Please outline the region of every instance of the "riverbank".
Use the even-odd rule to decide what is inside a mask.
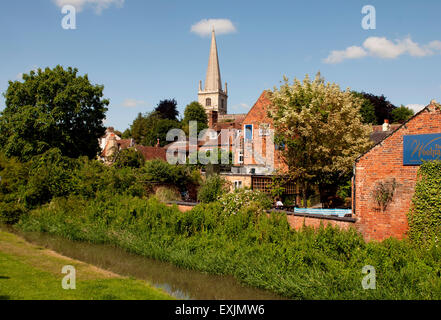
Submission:
[[[221,204],[216,202],[208,205],[200,205],[184,214],[175,207],[168,207],[154,199],[145,200],[134,197],[115,196],[111,199],[95,199],[86,201],[73,197],[66,199],[58,199],[24,217],[17,226],[23,230],[54,234],[68,239],[111,244],[136,254],[162,261],[166,261],[183,268],[219,275],[230,275],[248,285],[268,290],[292,299],[441,299],[441,247],[420,248],[405,240],[401,241],[390,239],[380,243],[366,243],[361,236],[353,230],[345,231],[330,227],[317,230],[306,229],[298,231],[291,230],[285,216],[274,213],[269,217],[252,207],[240,208],[236,214],[225,213]],[[361,283],[366,274],[361,271],[368,265],[376,268],[376,290],[365,290]]]
[[[126,278],[119,275],[61,255],[53,251],[29,243],[17,235],[0,230],[0,299],[7,300],[167,300],[172,298],[161,290],[152,287],[144,281]],[[62,288],[62,279],[67,275],[62,273],[62,267],[69,265],[75,267],[76,273],[76,290],[66,290]]]

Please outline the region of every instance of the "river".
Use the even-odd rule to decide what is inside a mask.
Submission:
[[[120,275],[145,280],[156,287],[161,288],[171,295],[179,299],[198,300],[279,300],[283,298],[271,292],[243,285],[232,276],[211,275],[177,267],[169,263],[159,261],[130,253],[120,248],[110,245],[73,241],[57,236],[42,233],[12,231],[33,244],[50,249],[65,256],[111,271]]]

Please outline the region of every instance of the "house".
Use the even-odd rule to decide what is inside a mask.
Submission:
[[[132,139],[121,139],[115,132],[114,127],[108,127],[106,131],[105,135],[99,139],[99,144],[102,150],[99,156],[100,160],[107,164],[111,163],[111,159],[114,154],[122,150],[130,148],[134,148],[141,153],[146,161],[149,160],[158,159],[166,161],[166,149],[158,146],[154,147],[150,147],[144,146],[138,144]]]
[[[383,240],[390,237],[401,238],[405,237],[408,227],[407,215],[410,209],[417,179],[417,175],[422,158],[426,160],[435,160],[441,158],[441,130],[441,106],[432,100],[429,105],[393,131],[388,129],[381,139],[368,151],[357,159],[354,167],[352,211],[357,218],[356,227],[368,240]],[[379,203],[376,196],[380,186],[388,186],[393,194],[390,203]]]

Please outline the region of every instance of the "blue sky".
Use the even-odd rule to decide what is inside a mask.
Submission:
[[[356,90],[386,95],[394,105],[406,104],[427,105],[431,99],[441,100],[441,1],[435,0],[418,1],[374,0],[294,1],[252,1],[246,0],[202,1],[88,0],[5,0],[0,2],[0,93],[6,91],[9,80],[18,80],[20,74],[39,67],[60,65],[77,67],[81,74],[88,73],[91,82],[105,85],[105,97],[111,99],[106,124],[122,130],[128,127],[138,113],[151,111],[162,98],[177,98],[181,113],[188,103],[197,99],[198,82],[205,79],[210,43],[210,38],[191,31],[193,26],[205,19],[225,19],[217,24],[218,34],[217,38],[223,82],[229,82],[229,113],[246,113],[264,89],[270,89],[279,84],[283,76],[303,78],[305,74],[313,75],[319,70],[325,79]],[[69,2],[77,7],[76,30],[63,30],[61,7]],[[376,30],[364,30],[361,25],[363,17],[361,10],[364,5],[373,5],[376,10]],[[4,108],[4,98],[0,97],[0,109]]]

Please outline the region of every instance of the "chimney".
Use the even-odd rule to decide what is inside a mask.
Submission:
[[[383,131],[390,131],[390,129],[391,127],[388,119],[386,119],[384,120],[383,129],[382,127]]]
[[[160,140],[158,137],[156,146],[157,148],[160,147]]]
[[[208,114],[208,124],[211,129],[217,124],[218,120],[218,112],[214,110],[210,110]]]

